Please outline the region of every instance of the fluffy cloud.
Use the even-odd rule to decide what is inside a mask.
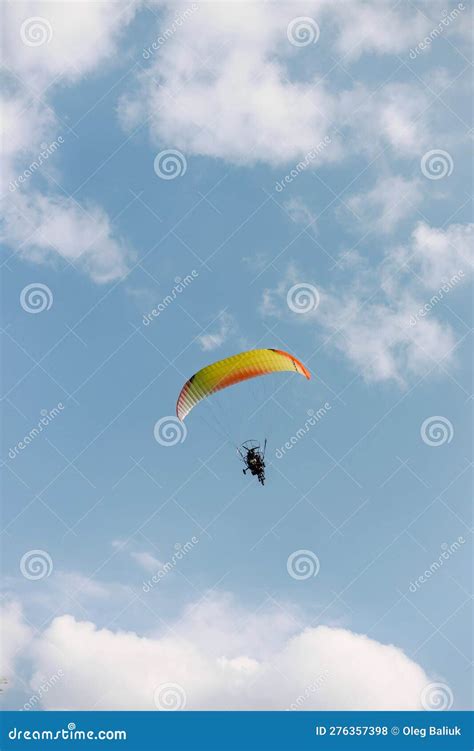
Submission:
[[[5,678],[11,683],[15,668],[15,664],[19,656],[20,652],[26,648],[30,641],[32,636],[32,631],[24,621],[22,609],[17,602],[7,601],[0,608],[0,634],[1,678]]]
[[[406,295],[398,300],[390,299],[386,302],[365,304],[365,300],[357,297],[346,297],[343,301],[332,294],[323,297],[324,313],[321,317],[323,327],[331,340],[331,344],[369,381],[393,380],[404,386],[412,375],[422,375],[439,361],[448,358],[456,343],[456,339],[451,328],[432,317],[423,317],[414,328],[410,324],[410,318],[422,307],[424,300]]]
[[[474,223],[464,224],[452,224],[445,229],[431,227],[425,222],[419,222],[412,235],[411,245],[406,248],[401,248],[396,256],[396,262],[398,263],[410,260],[417,266],[417,272],[424,285],[428,289],[435,289],[444,281],[448,281],[456,273],[462,270],[467,279],[474,267]]]
[[[442,360],[449,362],[456,344],[455,333],[449,325],[440,321],[437,312],[417,316],[425,304],[436,305],[459,284],[467,279],[472,268],[472,247],[473,225],[451,225],[444,230],[431,227],[425,223],[418,223],[407,245],[387,252],[377,270],[358,258],[348,266],[353,276],[343,285],[333,289],[324,289],[316,283],[320,298],[319,305],[304,315],[293,316],[299,324],[313,326],[315,330],[326,335],[326,345],[335,349],[368,381],[393,380],[404,386],[411,376],[423,374]],[[281,317],[291,315],[286,298],[288,290],[293,285],[311,281],[307,275],[290,266],[284,277],[274,289],[264,289],[260,310],[264,316]]]
[[[228,597],[208,596],[206,600],[187,610],[183,618],[164,633],[144,637],[134,632],[113,631],[66,615],[56,618],[34,644],[31,651],[34,673],[31,683],[32,690],[45,675],[63,674],[60,684],[51,688],[42,698],[45,709],[156,709],[160,702],[160,688],[165,684],[175,684],[175,696],[179,702],[186,697],[186,709],[276,709],[297,708],[310,710],[420,709],[420,693],[429,680],[422,668],[410,659],[397,647],[383,644],[345,629],[323,626],[303,628],[295,626],[294,613],[285,613],[278,608],[249,613],[240,608]]]
[[[5,42],[3,51],[7,70],[12,73],[9,90],[2,98],[4,163],[2,173],[2,207],[3,221],[2,240],[25,258],[36,263],[52,263],[60,257],[76,265],[97,283],[105,283],[123,277],[127,272],[130,255],[125,243],[115,236],[110,218],[102,208],[91,203],[82,206],[71,198],[66,198],[51,191],[40,192],[34,187],[42,152],[57,138],[57,118],[45,98],[59,81],[73,83],[113,55],[120,32],[132,18],[138,3],[119,0],[110,8],[102,3],[77,2],[59,3],[40,0],[10,3],[4,9]],[[28,180],[18,179],[27,170]]]
[[[151,135],[154,142],[172,144],[188,153],[222,158],[238,164],[250,164],[260,161],[276,164],[288,163],[306,154],[327,136],[332,122],[336,115],[334,101],[322,85],[315,90],[303,84],[285,82],[285,71],[276,63],[262,60],[260,47],[257,41],[255,47],[230,49],[214,62],[214,71],[209,73],[209,64],[199,70],[199,57],[194,57],[192,44],[188,52],[189,58],[186,64],[182,63],[182,50],[176,55],[172,42],[162,53],[154,76],[143,75],[139,84],[139,101],[134,94],[122,100],[121,114],[125,127],[132,127],[143,118],[152,115]],[[202,52],[204,58],[219,49],[223,42],[219,32],[214,40],[207,29],[205,33],[209,43],[209,49]],[[331,146],[321,152],[318,161],[332,159],[334,151]],[[194,41],[200,33],[199,29],[194,30],[190,41]],[[151,83],[155,75],[159,78],[161,86]],[[211,12],[217,5],[210,3],[207,7]],[[240,6],[232,4],[234,10]]]
[[[163,565],[157,558],[147,551],[135,552],[132,551],[130,554],[133,560],[140,566],[145,570],[149,572],[155,572],[161,569]]]
[[[374,138],[365,139],[364,149],[382,141],[409,155],[427,139],[427,122],[412,122],[422,112],[426,100],[417,86],[387,86],[376,99],[362,85],[342,94],[331,91],[330,80],[320,68],[319,44],[334,38],[341,54],[359,55],[364,52],[395,53],[415,42],[428,20],[417,12],[409,25],[403,12],[390,9],[389,5],[371,2],[359,4],[347,15],[347,3],[335,4],[326,0],[307,0],[295,3],[202,3],[152,55],[147,70],[141,71],[130,94],[122,98],[119,112],[125,127],[130,128],[149,117],[152,141],[182,149],[187,153],[218,157],[239,164],[251,164],[261,161],[274,165],[296,162],[330,134],[332,143],[318,155],[318,163],[339,159],[344,151],[349,155],[354,151],[352,142],[344,145],[335,131],[346,123],[351,127],[351,139],[358,139],[361,121],[372,123]],[[311,79],[296,80],[292,70],[292,62],[299,49],[290,43],[287,34],[288,24],[298,15],[313,18],[322,28],[320,41],[313,48]],[[174,2],[160,23],[160,29],[173,28],[174,17],[183,17],[188,5]],[[357,50],[351,48],[354,39],[358,40]]]
[[[17,192],[4,206],[4,226],[2,234],[3,241],[16,249],[21,256],[36,263],[52,263],[59,256],[82,269],[97,283],[110,282],[127,274],[127,263],[130,253],[124,243],[115,237],[110,219],[104,210],[93,204],[82,207],[72,199],[52,195],[47,196],[37,192],[27,193]]]
[[[340,54],[352,59],[368,53],[385,54],[394,54],[401,53],[411,46],[414,39],[422,38],[427,28],[427,17],[413,6],[409,8],[410,19],[407,23],[407,8],[394,6],[387,0],[379,0],[376,2],[340,3],[339,35],[337,41],[337,48]]]
[[[317,235],[317,225],[316,223],[317,215],[301,198],[291,198],[283,204],[283,206],[289,217],[296,223],[301,224],[307,228],[307,229]]]
[[[115,0],[113,4],[75,0],[67,2],[56,2],[49,0],[21,0],[17,2],[5,4],[3,8],[4,27],[10,31],[2,37],[5,64],[31,86],[43,88],[59,78],[68,82],[77,80],[82,76],[94,70],[98,65],[113,56],[121,32],[133,16],[140,1]]]
[[[412,156],[429,140],[429,128],[421,116],[427,100],[416,85],[387,84],[376,98],[363,85],[336,94],[318,69],[318,45],[314,45],[312,79],[296,80],[291,65],[299,50],[287,38],[288,23],[296,16],[311,16],[320,24],[327,39],[333,36],[340,53],[352,57],[363,53],[394,54],[418,39],[423,17],[415,12],[411,23],[406,25],[403,14],[379,3],[365,2],[348,15],[345,3],[335,5],[327,0],[303,0],[293,4],[233,3],[224,7],[217,3],[203,3],[190,13],[188,3],[156,3],[162,13],[155,32],[174,29],[157,51],[152,50],[149,67],[140,73],[131,93],[121,101],[120,116],[128,127],[150,115],[152,140],[178,147],[189,153],[218,157],[240,164],[262,161],[275,165],[300,160],[330,133],[331,144],[319,153],[318,164],[354,153],[354,145],[366,151],[391,145],[401,155]],[[28,87],[53,89],[59,82],[71,84],[114,57],[121,34],[141,3],[118,0],[111,13],[102,3],[27,1],[8,4],[5,20],[9,32],[5,46],[5,61],[15,77],[17,91],[5,100],[7,157],[4,175],[7,183],[38,157],[40,146],[56,137],[55,115],[47,103],[39,104],[18,81],[28,81]],[[98,284],[124,277],[130,260],[126,246],[113,232],[110,219],[100,207],[82,206],[54,195],[28,194],[30,183],[5,198],[5,240],[32,261],[52,262],[58,255],[82,268]],[[398,31],[394,34],[374,34],[383,14]],[[227,334],[218,332],[204,340],[203,347],[219,346]],[[343,130],[349,126],[349,138],[343,141],[331,124]],[[353,38],[358,39],[357,50],[350,50]],[[173,24],[178,17],[185,18],[179,26]]]
[[[406,179],[400,176],[379,177],[373,189],[350,196],[346,201],[347,206],[361,221],[364,228],[383,233],[390,233],[405,218],[415,212],[421,201],[423,196],[418,179]]]
[[[389,147],[393,150],[398,158],[408,158],[417,156],[433,143],[432,123],[426,113],[431,101],[424,88],[411,83],[391,83],[381,87],[375,98],[364,85],[359,83],[351,89],[343,92],[339,99],[339,114],[342,122],[347,125],[350,138],[349,156],[354,152],[354,147],[372,156]]]
[[[236,325],[233,316],[223,310],[219,315],[217,321],[217,328],[215,331],[204,334],[198,337],[199,343],[203,351],[210,351],[221,347],[236,330]]]
[[[2,148],[2,169],[0,177],[0,190],[3,195],[8,189],[9,183],[18,177],[19,167],[20,163],[31,154],[38,154],[41,150],[41,145],[55,130],[57,122],[53,111],[49,108],[42,105],[37,101],[33,101],[23,92],[15,95],[6,93],[0,96],[0,108],[2,115],[0,123]],[[27,163],[21,166],[21,172],[27,167]]]

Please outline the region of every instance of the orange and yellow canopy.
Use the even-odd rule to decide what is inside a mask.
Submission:
[[[183,421],[197,403],[208,396],[224,388],[249,379],[281,371],[294,371],[310,379],[310,374],[306,367],[294,356],[281,350],[273,349],[254,349],[234,355],[211,364],[201,369],[186,382],[181,391],[177,402],[176,413],[179,419]]]

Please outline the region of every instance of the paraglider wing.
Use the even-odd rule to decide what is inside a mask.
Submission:
[[[273,349],[256,349],[243,352],[211,364],[201,369],[186,382],[182,389],[177,402],[176,413],[179,419],[183,421],[184,419],[199,401],[220,390],[249,379],[280,371],[294,371],[310,379],[310,374],[306,367],[294,356],[281,350]]]

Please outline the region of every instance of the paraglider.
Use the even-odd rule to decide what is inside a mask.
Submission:
[[[265,439],[263,450],[262,450],[257,442],[249,440],[243,443],[238,452],[245,466],[242,473],[245,474],[249,471],[253,475],[257,477],[259,482],[264,486],[265,478],[265,463],[264,459],[267,440]]]
[[[295,372],[309,379],[311,378],[310,372],[296,357],[284,351],[270,348],[249,350],[210,364],[195,373],[183,386],[178,398],[176,408],[176,415],[182,422],[198,403],[219,391],[247,380],[278,372]],[[237,450],[245,465],[244,474],[250,472],[263,485],[265,481],[265,441],[264,448],[254,441],[247,441]]]

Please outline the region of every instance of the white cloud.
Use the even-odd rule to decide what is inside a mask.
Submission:
[[[66,82],[75,81],[85,74],[92,72],[99,64],[113,57],[117,50],[117,43],[120,33],[133,17],[139,2],[132,0],[115,0],[112,4],[100,2],[85,2],[81,0],[70,0],[66,2],[56,2],[49,0],[19,0],[3,5],[3,27],[9,31],[2,36],[4,60],[7,68],[18,74],[29,87],[43,88],[59,78]]]
[[[17,178],[29,165],[31,161],[31,155],[38,156],[43,144],[52,133],[55,134],[57,123],[54,113],[51,109],[31,100],[24,93],[10,94],[4,93],[0,98],[0,109],[1,113],[0,124],[0,135],[2,146],[2,167],[0,179],[0,189],[3,195],[8,189],[9,183]]]
[[[284,70],[276,63],[264,60],[259,45],[231,48],[230,43],[215,61],[200,70],[194,41],[201,31],[195,28],[189,38],[187,63],[183,65],[183,47],[177,53],[172,40],[162,53],[153,76],[143,75],[139,84],[139,102],[134,93],[121,101],[121,116],[126,128],[153,114],[150,128],[153,142],[171,144],[187,153],[223,158],[238,164],[250,164],[261,161],[276,165],[298,159],[327,137],[331,122],[335,116],[335,104],[323,85],[313,89],[302,84],[286,82]],[[224,41],[220,34],[212,35],[206,27],[203,33],[210,46],[198,56],[205,58],[217,53]],[[319,162],[333,158],[333,150],[330,146],[320,153]],[[163,84],[159,87],[150,83],[157,75]],[[210,14],[217,5],[209,4],[206,9]]]
[[[422,38],[426,32],[428,22],[424,14],[411,5],[408,11],[406,5],[398,7],[388,0],[377,0],[377,2],[335,3],[335,9],[339,16],[339,34],[337,40],[337,48],[340,54],[351,60],[368,53],[383,54],[398,54],[408,50],[415,40]],[[409,12],[409,23],[406,19]]]
[[[126,549],[128,543],[127,540],[119,539],[113,539],[111,543],[112,547],[119,550]]]
[[[467,278],[473,269],[474,261],[474,223],[449,225],[446,229],[431,227],[425,222],[419,222],[412,234],[412,240],[408,247],[400,251],[397,257],[397,262],[411,257],[412,263],[418,265],[417,272],[423,283],[429,290],[440,286],[442,282],[450,279],[456,273],[462,269]]]
[[[26,623],[24,619],[21,607],[17,602],[11,601],[7,601],[0,606],[0,636],[1,678],[5,678],[11,683],[14,675],[16,662],[20,655],[20,652],[26,648],[30,641],[32,636],[32,631]]]
[[[66,598],[70,595],[80,592],[85,598],[102,599],[110,597],[112,593],[111,587],[99,581],[90,578],[76,572],[69,572],[55,571],[54,584],[51,581],[52,599],[60,597]]]
[[[348,145],[348,155],[352,155],[355,149],[367,153],[372,157],[388,147],[394,150],[398,158],[418,157],[433,141],[432,124],[428,111],[430,99],[423,87],[410,83],[390,83],[383,86],[374,94],[361,84],[356,85],[353,89],[342,92],[339,103],[339,114],[349,129],[350,141]]]
[[[295,625],[294,614],[276,608],[248,614],[227,597],[210,597],[188,611],[172,630],[149,636],[97,627],[91,622],[78,621],[69,615],[58,616],[35,642],[31,650],[34,674],[31,683],[33,690],[42,676],[64,672],[60,684],[52,687],[41,699],[44,709],[76,709],[153,710],[155,690],[164,683],[178,684],[186,693],[186,709],[286,709],[307,692],[308,696],[300,708],[311,710],[370,710],[421,709],[420,693],[429,680],[421,667],[406,656],[401,649],[343,629],[324,626],[303,628]],[[317,691],[306,690],[324,675]]]
[[[369,381],[393,380],[404,386],[411,376],[423,374],[440,360],[448,358],[457,341],[450,327],[433,316],[422,318],[415,327],[410,327],[410,317],[420,309],[424,301],[407,293],[399,299],[390,298],[380,302],[364,302],[368,298],[346,296],[342,299],[332,295],[322,295],[319,313],[319,320],[332,345]]]
[[[382,301],[370,300],[377,293],[377,282],[370,287],[366,281],[357,280],[341,292],[327,291],[317,284],[320,300],[317,310],[298,316],[297,324],[314,326],[315,334],[324,335],[326,346],[337,351],[357,371],[368,381],[393,380],[404,386],[411,375],[420,375],[444,357],[448,357],[456,341],[451,328],[432,317],[422,318],[416,327],[410,327],[410,317],[423,305],[423,300],[407,293],[399,298],[382,295]],[[288,289],[294,284],[308,281],[305,275],[293,272],[287,274],[276,288],[264,290],[260,310],[263,315],[281,317],[289,315],[286,299]]]
[[[229,313],[222,311],[218,317],[217,329],[213,332],[204,334],[198,337],[198,340],[203,351],[211,351],[220,347],[221,347],[236,330],[236,327],[234,319]]]
[[[154,556],[150,553],[146,551],[140,552],[131,552],[130,554],[133,559],[145,570],[151,572],[156,571],[162,568],[163,564]]]
[[[4,577],[4,588],[7,598],[12,598],[15,592],[24,604],[24,608],[33,623],[42,622],[52,613],[63,612],[100,619],[104,617],[104,612],[110,616],[110,610],[116,607],[120,609],[123,605],[124,599],[128,601],[133,595],[133,588],[119,582],[107,582],[96,578],[92,579],[76,571],[66,571],[55,569],[53,575],[43,580],[40,587],[31,587],[31,583],[22,577]],[[22,622],[22,613],[17,603],[11,606],[12,611],[11,615],[16,615],[18,624]]]
[[[346,59],[365,53],[395,54],[410,47],[430,22],[415,10],[408,24],[403,9],[393,10],[388,3],[368,2],[355,4],[348,11],[347,3],[335,3],[328,0],[307,0],[291,4],[283,3],[236,2],[223,6],[218,3],[203,3],[153,55],[146,71],[139,74],[130,93],[122,98],[119,110],[123,125],[129,129],[149,118],[153,143],[181,149],[186,153],[218,157],[237,164],[264,162],[274,165],[296,162],[330,134],[332,143],[319,154],[318,164],[339,159],[344,151],[349,156],[354,153],[354,141],[360,143],[361,122],[371,124],[371,133],[362,140],[362,149],[372,149],[381,142],[394,147],[406,155],[412,155],[429,136],[426,118],[414,124],[413,119],[420,115],[427,101],[419,86],[387,85],[377,95],[362,86],[343,92],[332,90],[330,80],[320,68],[319,45],[333,40],[341,55],[347,55],[355,39],[359,44]],[[322,28],[320,41],[314,46],[313,79],[296,80],[290,64],[300,50],[287,40],[287,26],[297,16],[311,16]],[[186,9],[186,3],[172,3],[156,31],[170,27],[174,18]],[[332,124],[339,129],[344,120],[349,127],[350,137],[340,141]]]
[[[145,570],[151,572],[155,572],[162,568],[163,564],[158,558],[148,551],[144,551],[136,550],[136,545],[134,541],[129,541],[118,539],[112,541],[112,547],[128,555],[141,567]]]
[[[364,229],[387,234],[396,228],[402,220],[414,213],[422,201],[423,195],[419,179],[407,179],[396,175],[380,177],[370,190],[353,195],[346,199],[346,203],[349,208],[360,220]],[[350,216],[353,224],[354,217]]]
[[[302,225],[315,234],[317,233],[316,215],[302,199],[294,197],[290,199],[283,204],[284,208],[292,221]]]
[[[50,192],[39,193],[35,180],[45,179],[52,166],[31,169],[31,165],[40,159],[42,149],[58,137],[58,124],[56,116],[46,99],[58,84],[75,82],[109,59],[113,59],[120,32],[132,18],[138,3],[119,0],[110,7],[105,3],[94,3],[75,0],[65,3],[26,0],[5,5],[3,16],[4,26],[3,51],[6,70],[12,72],[8,94],[3,95],[1,104],[3,117],[2,140],[4,155],[1,190],[3,195],[2,208],[4,223],[2,239],[24,258],[39,264],[54,262],[59,256],[76,265],[97,283],[106,283],[122,277],[127,273],[130,254],[124,242],[116,237],[110,218],[102,208],[91,203],[82,205],[72,199]],[[10,182],[18,179],[25,169],[31,171],[28,179],[11,188]]]
[[[406,246],[387,251],[381,264],[374,270],[369,262],[362,263],[360,259],[348,270],[353,272],[349,280],[330,289],[326,289],[291,264],[275,288],[267,288],[263,292],[260,310],[263,316],[284,317],[291,316],[286,298],[289,288],[295,284],[309,281],[318,288],[320,299],[318,307],[304,315],[292,316],[296,323],[313,326],[315,332],[326,335],[326,346],[335,349],[368,381],[393,380],[404,386],[412,375],[422,375],[442,361],[447,364],[453,360],[456,337],[450,325],[440,320],[440,309],[418,317],[415,326],[411,322],[421,308],[433,299],[433,295],[460,270],[464,272],[447,292],[455,295],[451,290],[468,277],[472,269],[473,225],[451,225],[443,231],[419,222]],[[445,298],[442,293],[435,305]]]
[[[59,256],[77,266],[90,275],[91,279],[97,283],[106,283],[125,276],[128,270],[127,263],[131,255],[124,243],[116,237],[110,219],[103,209],[93,204],[81,206],[71,198],[44,195],[38,192],[24,193],[16,192],[4,205],[4,225],[2,235],[3,241],[14,248],[22,257],[39,264],[54,262]]]
[[[91,204],[82,206],[74,200],[50,193],[44,194],[32,187],[37,172],[41,176],[42,168],[31,170],[32,163],[40,159],[40,153],[46,144],[56,139],[58,125],[54,112],[49,106],[40,104],[24,91],[18,91],[2,97],[2,137],[4,145],[4,159],[2,175],[2,211],[3,217],[2,240],[25,258],[36,263],[51,263],[60,256],[71,263],[75,263],[97,283],[104,283],[126,275],[130,254],[124,243],[116,238],[109,217],[101,207]],[[31,174],[26,182],[18,183],[18,178],[26,168]],[[12,191],[10,184],[16,181],[16,188]]]

